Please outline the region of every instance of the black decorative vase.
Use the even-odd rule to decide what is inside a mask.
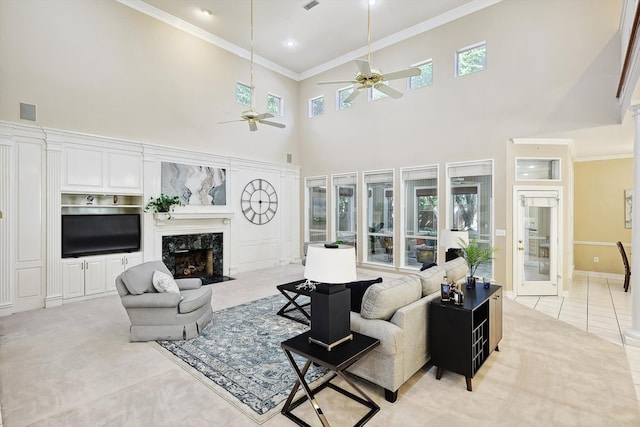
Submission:
[[[466,289],[475,289],[476,283],[476,279],[477,278],[470,276],[466,278]]]

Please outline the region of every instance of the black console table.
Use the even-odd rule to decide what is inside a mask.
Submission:
[[[480,284],[473,290],[464,289],[464,305],[458,306],[448,302],[442,302],[441,297],[430,302],[429,327],[429,334],[431,357],[431,361],[437,368],[436,379],[440,379],[444,369],[466,376],[467,391],[472,391],[472,379],[489,355],[495,350],[499,350],[498,346],[502,336],[502,287],[493,285],[487,290]]]
[[[300,426],[311,427],[291,411],[308,399],[323,427],[329,426],[326,416],[315,398],[315,394],[326,387],[333,389],[366,407],[370,409],[354,426],[362,426],[381,409],[369,396],[342,372],[380,344],[380,340],[353,332],[353,339],[337,346],[330,351],[322,346],[309,342],[310,333],[307,332],[280,343],[292,368],[295,372],[297,379],[282,410],[282,414]],[[312,362],[335,372],[333,376],[312,390],[305,380],[305,375]],[[330,382],[336,375],[342,379],[354,389],[360,396],[354,394]],[[293,357],[292,352],[308,359],[301,370]],[[306,394],[294,401],[294,397],[301,385]]]

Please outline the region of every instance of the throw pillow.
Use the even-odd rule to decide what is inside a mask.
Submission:
[[[361,313],[361,317],[367,319],[376,319],[389,320],[398,309],[418,300],[421,298],[421,289],[420,280],[414,275],[406,276],[387,282],[378,283],[371,286],[367,289],[363,298]]]
[[[421,271],[423,271],[429,269],[429,268],[437,266],[437,264],[433,262],[429,261],[425,261],[422,266],[420,270]]]
[[[417,274],[419,275],[422,287],[422,296],[424,297],[433,293],[433,292],[440,291],[440,284],[442,283],[443,277],[447,272],[444,266],[436,266],[420,272]]]
[[[162,292],[176,293],[180,293],[179,288],[173,277],[169,275],[156,270],[153,275],[152,282],[155,289],[159,292],[164,293]]]
[[[384,280],[380,277],[373,280],[367,280],[351,282],[344,285],[351,290],[351,311],[353,312],[360,313],[361,311],[362,301],[365,291],[372,285],[376,283],[380,283]]]
[[[467,276],[468,272],[468,266],[465,259],[461,257],[459,257],[444,264],[444,268],[446,269],[447,275],[449,281],[458,282],[462,280]]]

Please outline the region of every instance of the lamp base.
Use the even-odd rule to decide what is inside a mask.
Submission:
[[[331,290],[338,290],[337,292],[327,293],[319,292],[319,289],[311,293],[311,329],[309,337],[309,341],[322,346],[330,350],[334,347],[353,338],[350,329],[350,308],[351,290],[341,285],[336,286],[331,286]]]
[[[350,334],[339,340],[332,343],[325,343],[319,340],[309,337],[309,342],[318,345],[325,347],[328,351],[330,351],[335,347],[345,342],[349,341],[353,339],[353,336],[354,335]]]
[[[459,248],[449,248],[446,252],[445,257],[445,261],[447,262],[462,256],[462,250]]]

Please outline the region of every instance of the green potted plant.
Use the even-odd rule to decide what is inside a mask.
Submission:
[[[161,193],[159,197],[151,197],[145,207],[143,211],[147,212],[150,210],[155,213],[168,213],[168,219],[172,218],[171,214],[176,206],[180,206],[181,204],[179,196],[169,196]]]
[[[496,249],[492,246],[486,247],[482,247],[476,239],[471,239],[467,244],[463,239],[459,239],[460,246],[462,250],[462,256],[467,263],[469,270],[467,281],[467,288],[475,288],[475,274],[479,266],[491,262]]]

